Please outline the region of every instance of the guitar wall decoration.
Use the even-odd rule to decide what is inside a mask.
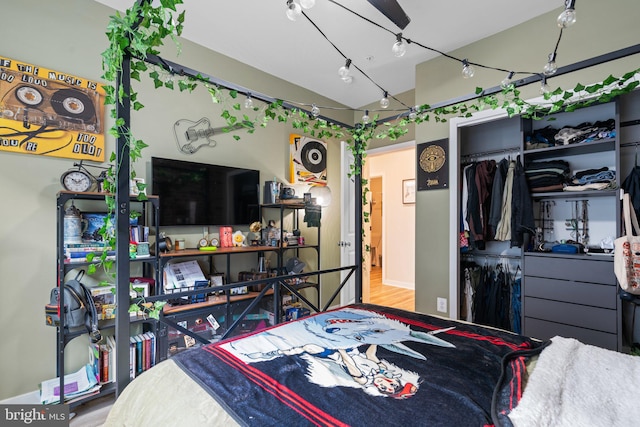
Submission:
[[[213,129],[208,118],[204,117],[196,122],[186,119],[179,119],[174,125],[174,133],[179,152],[184,154],[191,155],[195,153],[203,147],[216,147],[216,142],[212,137],[217,134],[226,133],[243,128],[242,125],[218,127]]]

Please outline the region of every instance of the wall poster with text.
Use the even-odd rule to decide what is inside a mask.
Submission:
[[[100,83],[35,65],[0,56],[0,151],[104,162],[105,129],[104,118],[104,101],[105,91]]]
[[[416,182],[418,191],[444,188],[448,188],[449,171],[448,170],[448,138],[420,144],[416,146],[417,164]]]

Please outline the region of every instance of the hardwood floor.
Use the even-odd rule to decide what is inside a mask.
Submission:
[[[370,303],[403,309],[411,311],[415,311],[415,292],[412,290],[399,287],[386,285],[382,284],[382,268],[377,266],[372,266],[370,276]]]

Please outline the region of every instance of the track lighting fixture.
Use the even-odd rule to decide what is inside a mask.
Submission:
[[[351,77],[350,75],[350,71],[351,59],[346,59],[345,65],[341,66],[338,70],[339,75],[345,82],[349,83],[352,81],[347,81],[347,79]]]
[[[302,11],[300,5],[296,3],[292,0],[287,0],[287,9],[286,14],[288,18],[292,21],[296,21],[296,20],[302,13]]]
[[[462,74],[465,79],[471,78],[474,76],[475,72],[475,68],[469,63],[467,59],[463,59],[462,64],[463,62],[463,65]]]
[[[543,74],[541,82],[540,93],[544,95],[550,93],[550,88],[547,83],[547,76]]]
[[[388,108],[390,104],[388,97],[388,93],[386,90],[383,95],[383,98],[381,98],[380,103],[380,107],[384,109]]]
[[[410,106],[409,119],[414,120],[417,118],[417,113],[415,108]]]
[[[393,54],[397,57],[401,57],[405,55],[406,53],[406,45],[403,40],[402,37],[402,33],[398,33],[396,36],[396,42],[393,44],[392,49]]]
[[[507,77],[506,77],[502,80],[501,85],[504,89],[505,88],[512,84],[512,80],[514,76],[515,73],[512,71],[508,73]]]
[[[247,109],[252,109],[253,107],[253,101],[251,97],[251,94],[247,94],[247,96],[244,102],[244,108]]]
[[[315,5],[316,1],[314,0],[300,0],[300,5],[305,9],[309,9],[313,7]]]
[[[320,112],[320,111],[316,104],[312,104],[312,106],[311,113],[314,118],[317,118]]]
[[[557,19],[557,23],[560,28],[567,28],[573,25],[576,21],[575,0],[565,0],[565,10],[559,15]]]
[[[556,53],[551,53],[549,55],[547,64],[543,67],[543,72],[545,76],[550,76],[556,73],[557,69],[557,66],[555,61],[556,57]]]
[[[368,124],[370,120],[369,114],[369,110],[365,110],[365,112],[363,116],[362,117],[362,121],[364,124]]]

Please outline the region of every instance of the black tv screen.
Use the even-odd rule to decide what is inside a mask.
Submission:
[[[259,220],[259,191],[260,179],[258,170],[254,170],[152,157],[152,193],[160,198],[160,226],[196,225],[201,226],[244,225]]]

